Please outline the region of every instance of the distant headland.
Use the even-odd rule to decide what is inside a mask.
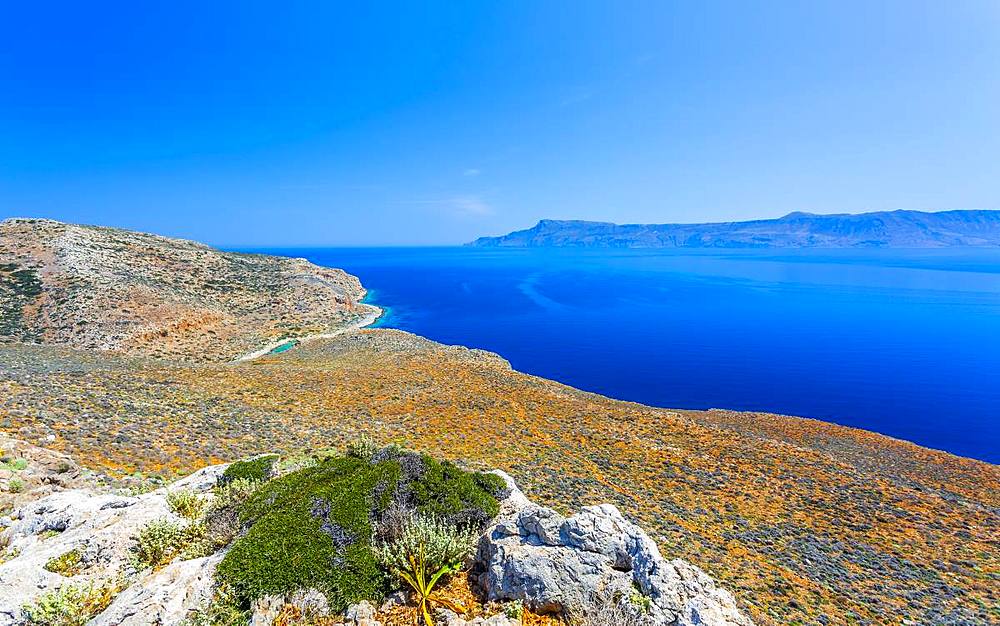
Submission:
[[[935,212],[897,210],[856,214],[817,214],[794,212],[780,218],[737,222],[686,224],[620,224],[577,220],[541,220],[534,227],[496,237],[481,237],[467,245],[481,247],[586,247],[609,248],[933,248],[956,247],[1000,247],[1000,210],[958,210]]]

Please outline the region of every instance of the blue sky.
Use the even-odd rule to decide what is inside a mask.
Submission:
[[[451,244],[532,225],[540,217],[638,222],[711,221],[779,216],[790,211],[849,212],[889,209],[1000,208],[1000,2],[983,1],[743,2],[446,2],[436,3],[216,2],[10,2],[0,25],[0,218],[21,215],[135,228],[227,245]]]

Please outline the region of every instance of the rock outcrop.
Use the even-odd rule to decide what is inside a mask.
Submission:
[[[129,585],[119,593],[113,604],[96,620],[94,624],[160,624],[179,623],[188,610],[195,607],[210,594],[216,555],[208,558],[173,563],[158,572],[145,575],[129,571],[133,537],[150,522],[165,519],[181,524],[186,523],[169,509],[166,488],[133,497],[99,493],[84,488],[57,491],[20,507],[6,523],[9,527],[0,531],[5,536],[7,561],[0,562],[0,626],[11,626],[23,623],[23,607],[50,591],[69,585],[85,585],[122,579],[130,573]],[[214,466],[203,469],[172,485],[171,489],[187,489],[198,493],[208,491],[225,466]],[[78,564],[72,573],[51,572],[50,562],[70,553],[78,554]]]
[[[668,561],[662,557],[654,541],[637,526],[627,521],[614,505],[589,506],[567,519],[551,509],[534,504],[522,494],[509,476],[501,473],[512,493],[505,501],[500,515],[481,542],[477,562],[483,571],[478,580],[489,599],[498,601],[519,600],[536,611],[596,615],[609,610],[629,615],[635,622],[652,626],[752,626],[752,621],[739,610],[732,595],[719,587],[700,569],[680,559]]]

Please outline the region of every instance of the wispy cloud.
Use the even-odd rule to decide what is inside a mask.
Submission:
[[[459,195],[446,198],[432,199],[419,199],[402,201],[406,204],[412,204],[431,205],[443,208],[452,214],[459,217],[480,217],[494,215],[496,210],[484,199],[478,195]]]
[[[474,168],[468,168],[463,171],[463,176],[470,177],[475,177],[481,175],[481,170]]]
[[[469,216],[484,216],[493,215],[495,212],[492,206],[479,196],[471,195],[459,196],[451,199],[451,204],[458,214]]]

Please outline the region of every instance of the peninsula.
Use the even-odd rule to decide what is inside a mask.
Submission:
[[[468,245],[479,247],[594,247],[617,248],[936,248],[961,246],[1000,247],[1000,210],[964,210],[929,212],[897,210],[899,211],[824,215],[796,212],[780,218],[739,222],[688,224],[620,224],[574,220],[541,220],[534,227],[496,237],[481,237]]]

